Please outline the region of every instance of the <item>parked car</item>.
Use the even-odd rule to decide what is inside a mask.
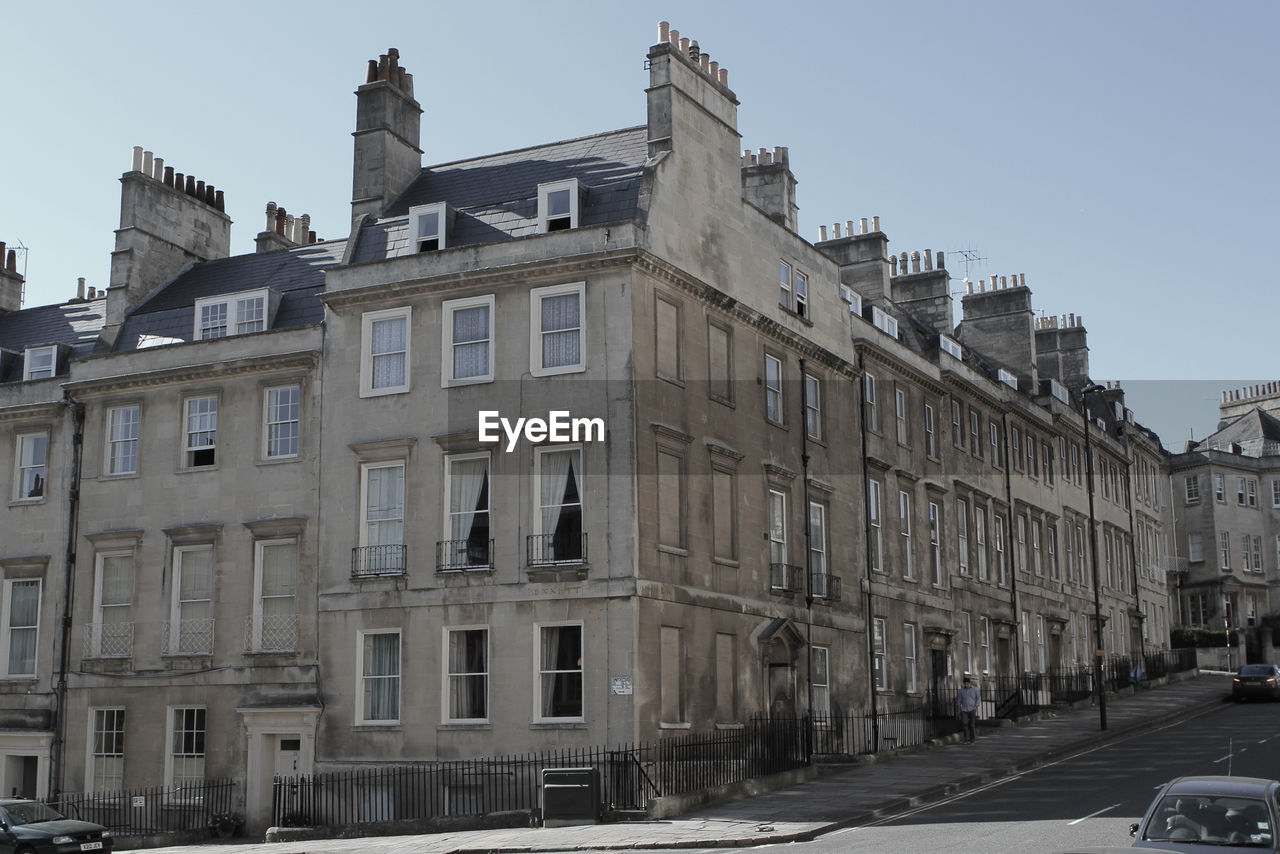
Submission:
[[[77,852],[111,852],[114,842],[111,832],[99,824],[67,818],[44,803],[23,799],[0,799],[0,852],[16,854],[73,854]]]
[[[1250,664],[1242,667],[1233,679],[1232,692],[1233,698],[1238,701],[1251,697],[1263,697],[1273,700],[1280,699],[1280,666],[1269,664]]]
[[[1280,851],[1278,799],[1280,795],[1280,782],[1268,779],[1244,777],[1207,776],[1177,778],[1162,787],[1140,823],[1131,827],[1135,848],[1195,852],[1239,852]]]

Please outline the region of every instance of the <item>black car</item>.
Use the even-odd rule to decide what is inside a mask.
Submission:
[[[1252,697],[1259,697],[1275,700],[1280,698],[1280,666],[1269,664],[1250,664],[1242,667],[1233,679],[1232,696],[1237,701]]]
[[[99,824],[67,818],[42,802],[23,799],[0,799],[0,851],[4,854],[72,854],[76,852],[110,852],[114,846],[111,832]]]
[[[1131,827],[1135,848],[1140,848],[1204,854],[1225,854],[1238,851],[1243,852],[1280,851],[1280,837],[1276,834],[1280,819],[1280,781],[1247,777],[1208,776],[1179,778],[1163,785],[1141,822]]]

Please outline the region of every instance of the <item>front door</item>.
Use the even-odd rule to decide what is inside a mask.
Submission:
[[[796,718],[795,668],[791,664],[770,662],[768,666],[769,690],[769,712],[771,718]]]

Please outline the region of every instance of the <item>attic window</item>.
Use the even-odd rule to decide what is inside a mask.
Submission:
[[[410,252],[417,253],[441,250],[447,248],[447,236],[449,223],[448,208],[444,202],[412,207],[409,213],[409,227],[411,238]]]
[[[872,321],[874,326],[897,340],[899,331],[896,319],[876,306],[872,306]]]
[[[1000,382],[1015,390],[1018,388],[1018,381],[1016,375],[1002,368],[997,370],[997,377]]]
[[[261,290],[201,299],[195,302],[195,323],[193,335],[196,340],[204,340],[263,331],[269,327],[271,316],[279,298],[266,288]]]
[[[24,380],[33,380],[51,377],[55,375],[57,350],[56,346],[26,348],[24,360]]]
[[[580,198],[583,190],[577,178],[538,185],[538,231],[541,233],[573,229],[579,226]]]
[[[957,360],[963,361],[963,349],[961,345],[953,339],[945,335],[940,335],[939,345],[942,351],[947,353]]]

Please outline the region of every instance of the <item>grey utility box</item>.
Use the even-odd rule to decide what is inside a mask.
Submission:
[[[543,826],[550,827],[598,823],[600,817],[601,789],[598,771],[590,767],[574,768],[551,768],[542,770]]]

